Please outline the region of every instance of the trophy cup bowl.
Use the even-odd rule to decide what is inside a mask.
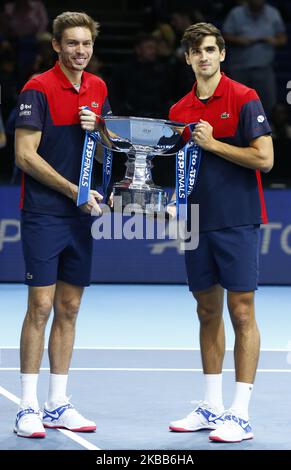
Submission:
[[[111,150],[127,154],[126,171],[123,180],[113,185],[114,208],[118,196],[122,198],[121,210],[125,213],[135,212],[153,215],[164,213],[168,200],[167,191],[153,183],[151,171],[153,158],[157,155],[172,156],[185,146],[191,135],[186,124],[166,120],[135,117],[109,116],[101,117],[98,130],[99,139],[103,146]]]

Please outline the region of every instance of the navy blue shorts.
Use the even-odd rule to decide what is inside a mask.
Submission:
[[[58,279],[67,283],[79,286],[86,286],[90,284],[93,240],[91,234],[92,217],[63,217],[33,213],[32,212],[22,211],[21,220],[21,228],[23,252],[24,256],[26,272],[25,277],[25,283],[30,286],[46,286],[55,284]]]
[[[260,230],[259,225],[247,225],[200,233],[199,238],[199,244],[197,249],[185,251],[185,259],[188,278],[189,288],[191,292],[206,290],[215,284],[219,284],[226,289],[232,291],[253,291],[257,289],[258,277],[258,269],[259,247]]]

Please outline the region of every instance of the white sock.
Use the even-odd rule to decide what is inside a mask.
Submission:
[[[21,392],[20,407],[26,407],[30,406],[37,411],[39,408],[37,396],[37,386],[38,378],[39,374],[21,373],[20,377],[21,381]]]
[[[248,409],[251,396],[253,388],[253,384],[251,384],[240,382],[236,382],[236,386],[234,399],[232,405],[231,404],[231,409],[235,410],[242,418],[247,419],[248,419]]]
[[[66,393],[66,389],[67,385],[68,375],[55,374],[51,373],[50,376],[49,383],[48,406],[54,405],[60,403],[66,402],[67,400]]]
[[[222,374],[204,374],[205,382],[205,399],[204,401],[208,403],[211,407],[223,412],[224,408],[222,396]]]

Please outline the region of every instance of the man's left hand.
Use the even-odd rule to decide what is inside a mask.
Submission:
[[[85,107],[80,107],[79,115],[80,119],[81,127],[84,130],[91,132],[95,131],[97,128],[97,117],[95,113],[88,109],[83,108]]]
[[[201,119],[200,119],[193,132],[192,131],[192,136],[194,140],[199,146],[205,150],[211,150],[212,147],[215,140],[213,137],[213,128],[208,122]]]

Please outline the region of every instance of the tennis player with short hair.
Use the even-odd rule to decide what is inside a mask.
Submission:
[[[224,40],[220,32],[214,25],[207,23],[197,23],[187,28],[182,39],[187,64],[192,67],[197,80],[192,90],[170,109],[170,119],[180,122],[197,122],[193,135],[194,140],[204,149],[197,185],[189,198],[189,203],[199,204],[199,245],[197,249],[185,252],[189,288],[197,302],[197,310],[200,323],[200,345],[206,390],[204,400],[186,418],[170,423],[170,429],[176,431],[196,431],[202,429],[211,429],[210,439],[215,441],[236,442],[254,437],[249,420],[248,407],[253,387],[259,354],[260,337],[255,318],[254,293],[257,288],[258,272],[259,226],[267,220],[259,171],[269,172],[273,164],[273,148],[270,128],[256,91],[230,79],[220,71],[220,67],[225,57]],[[222,367],[225,350],[224,324],[222,315],[223,309],[224,288],[227,292],[227,303],[235,335],[234,355],[236,379],[236,386],[234,399],[229,409],[225,411],[222,396]]]
[[[84,287],[90,284],[92,248],[91,225],[91,211],[102,213],[98,204],[102,198],[98,191],[90,190],[89,201],[78,209],[76,205],[85,130],[92,131],[97,127],[97,115],[110,113],[106,85],[100,78],[84,71],[92,56],[94,41],[98,33],[98,24],[85,13],[65,12],[56,17],[53,24],[53,47],[59,59],[53,68],[31,79],[24,87],[19,97],[16,125],[16,163],[23,170],[22,213],[22,239],[26,270],[26,283],[29,287],[28,294],[28,306],[21,334],[21,400],[14,431],[21,437],[45,437],[45,428],[64,428],[74,431],[95,431],[96,424],[80,415],[67,398],[66,387],[75,334],[75,326]],[[45,327],[53,307],[54,316],[49,339],[50,378],[48,400],[40,414],[37,396],[37,382],[44,346]]]

